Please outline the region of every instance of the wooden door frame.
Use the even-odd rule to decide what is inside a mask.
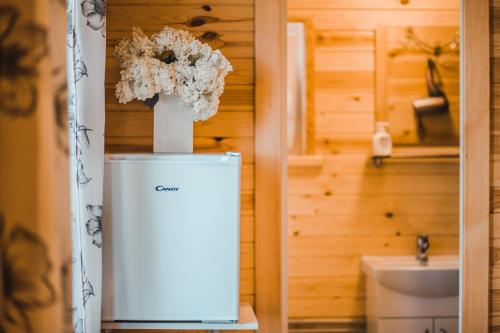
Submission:
[[[490,199],[490,81],[489,65],[490,61],[489,0],[461,0],[461,91],[460,95],[461,111],[460,207],[460,256],[461,260],[460,291],[460,325],[462,333],[488,333],[489,319],[489,287]]]
[[[255,274],[256,294],[255,304],[261,332],[271,333],[287,331],[286,251],[286,129],[285,102],[286,90],[285,84],[286,34],[286,0],[256,0],[255,5],[255,148],[255,223],[256,247],[255,252],[256,270]],[[489,253],[490,239],[490,91],[489,0],[461,0],[461,101],[460,216],[460,265],[460,327],[462,333],[487,333],[489,325]]]
[[[287,13],[286,0],[255,0],[255,292],[255,305],[257,317],[259,321],[259,332],[272,333],[287,333],[287,275],[286,188],[287,173],[286,162],[286,21]]]

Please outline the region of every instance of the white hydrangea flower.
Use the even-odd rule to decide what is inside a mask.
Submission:
[[[202,43],[193,37],[189,32],[169,27],[165,27],[162,31],[149,38],[138,28],[133,28],[132,39],[123,39],[115,48],[115,53],[122,69],[120,82],[116,86],[116,95],[121,103],[126,103],[134,99],[145,101],[159,93],[180,96],[186,104],[192,106],[194,121],[205,120],[216,114],[220,97],[223,92],[225,76],[233,70],[231,65],[218,49],[214,51],[209,45]]]
[[[117,94],[118,98],[121,103],[127,103],[135,98],[143,101],[154,96],[156,93],[163,92],[171,95],[174,91],[175,81],[172,68],[158,59],[145,57],[136,57],[128,62],[128,66],[121,71],[121,80],[117,85]]]

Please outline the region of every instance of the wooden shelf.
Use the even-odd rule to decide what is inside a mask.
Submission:
[[[395,147],[391,158],[443,158],[441,157],[447,158],[460,157],[460,147]]]
[[[247,303],[241,303],[239,309],[239,319],[237,323],[209,322],[140,322],[136,321],[132,322],[126,322],[122,321],[118,322],[110,322],[102,321],[101,326],[102,330],[108,331],[115,330],[205,330],[210,331],[233,330],[258,330],[258,322],[251,305]]]
[[[428,159],[458,159],[460,156],[460,147],[395,147],[391,156],[387,157],[381,157],[373,156],[372,158],[375,165],[377,166],[381,165],[383,160],[395,160]]]

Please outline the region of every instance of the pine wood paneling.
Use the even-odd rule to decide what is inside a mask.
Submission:
[[[113,48],[121,38],[130,36],[132,27],[136,25],[149,34],[159,31],[166,25],[191,31],[201,40],[222,51],[228,57],[235,70],[228,75],[218,114],[206,122],[195,123],[194,134],[194,152],[213,152],[240,151],[243,155],[241,204],[241,219],[240,288],[241,300],[254,304],[255,286],[255,264],[254,209],[255,197],[254,166],[255,157],[254,150],[255,131],[254,126],[254,0],[107,0],[107,52],[106,75],[106,126],[105,139],[107,152],[152,152],[153,113],[141,102],[132,102],[128,104],[119,104],[114,94],[114,86],[119,79],[119,67],[113,55]]]
[[[457,254],[459,242],[459,159],[431,159],[389,160],[380,168],[375,168],[371,162],[370,145],[375,118],[375,30],[381,26],[439,26],[444,27],[457,26],[459,21],[459,0],[409,1],[407,5],[398,0],[288,0],[288,15],[292,18],[300,17],[309,20],[315,30],[314,56],[315,64],[314,80],[315,112],[315,154],[324,154],[321,164],[313,167],[289,167],[288,191],[289,283],[289,317],[296,319],[363,319],[365,315],[365,292],[364,279],[360,269],[360,257],[364,254],[414,254],[416,236],[421,233],[430,233],[431,254]],[[415,68],[402,61],[388,68],[393,75],[421,75],[420,79],[390,81],[386,91],[402,95],[422,90],[425,85],[422,65]],[[451,95],[458,95],[458,84],[446,86]],[[450,101],[455,107],[459,101],[454,96]],[[395,105],[405,102],[397,99],[390,101]],[[497,149],[500,155],[500,139]]]
[[[491,166],[490,176],[491,196],[490,211],[491,209],[490,250],[490,312],[489,319],[490,331],[495,332],[500,332],[500,83],[500,0],[490,1],[490,67],[491,75],[490,80],[491,88],[490,92],[491,106],[490,116],[491,132],[490,152]]]
[[[326,156],[321,169],[308,172],[296,172],[291,166],[289,181],[289,292],[290,307],[289,316],[293,318],[306,318],[363,317],[365,292],[360,266],[360,255],[414,255],[416,235],[423,233],[430,234],[431,254],[458,254],[459,229],[458,220],[458,208],[459,192],[458,163],[456,159],[426,161],[417,159],[410,161],[389,161],[380,168],[375,168],[365,154],[360,152]]]

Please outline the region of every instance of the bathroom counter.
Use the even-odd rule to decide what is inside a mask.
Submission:
[[[138,329],[145,330],[149,329],[154,330],[205,330],[215,332],[225,330],[258,330],[258,323],[254,311],[249,303],[241,303],[239,309],[239,321],[236,323],[218,323],[214,322],[210,323],[192,322],[102,322],[101,329],[105,332],[111,332],[111,330],[134,330]]]

